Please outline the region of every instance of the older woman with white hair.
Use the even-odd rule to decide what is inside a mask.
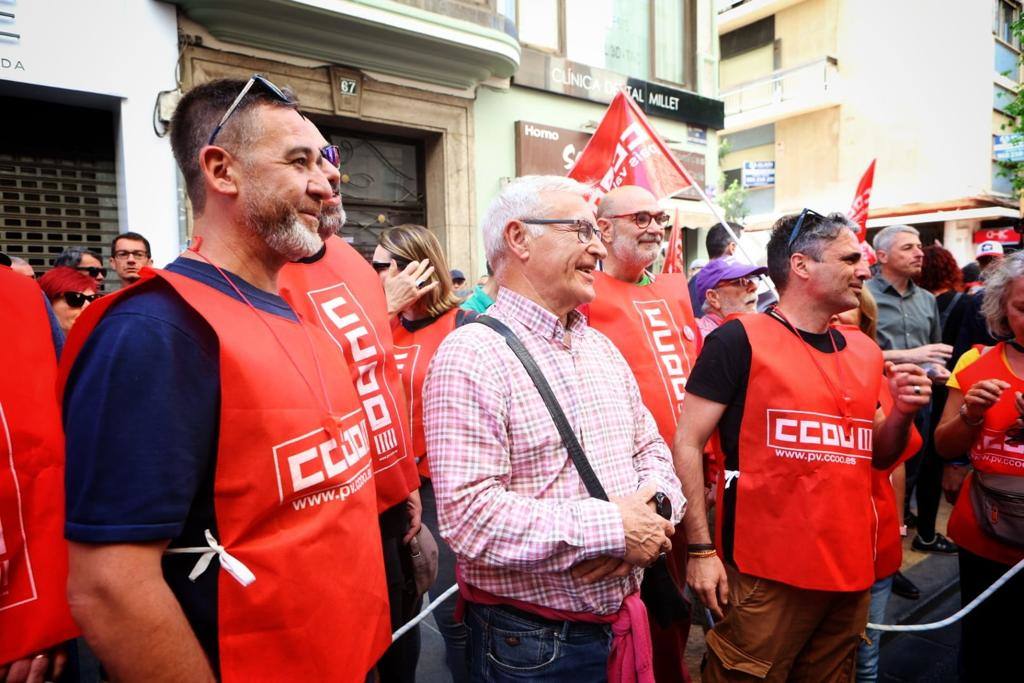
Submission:
[[[947,385],[950,393],[935,438],[937,452],[946,459],[955,459],[968,452],[973,471],[965,481],[948,524],[949,534],[959,546],[961,600],[966,605],[1024,557],[1024,367],[1024,253],[1016,253],[994,268],[987,279],[982,311],[992,335],[1000,341],[995,346],[970,349],[959,360]],[[1020,637],[1019,613],[1024,601],[1024,574],[1019,574],[965,618],[961,631],[962,679],[971,681],[1008,680]]]

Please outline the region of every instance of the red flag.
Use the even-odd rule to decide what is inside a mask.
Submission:
[[[662,267],[662,273],[685,273],[685,266],[683,262],[682,251],[679,240],[680,236],[679,214],[678,209],[675,209],[673,223],[669,240],[667,244],[665,257]]]
[[[675,158],[652,128],[645,115],[625,92],[620,91],[613,99],[594,134],[578,157],[568,176],[593,187],[599,196],[621,185],[635,185],[647,188],[659,201],[695,184],[691,176]]]
[[[859,229],[858,234],[858,239],[862,241],[866,240],[867,229],[866,225],[868,214],[869,202],[872,190],[874,173],[876,160],[872,160],[869,166],[860,180],[853,203],[849,212],[849,218],[858,225]]]

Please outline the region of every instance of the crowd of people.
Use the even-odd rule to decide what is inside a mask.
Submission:
[[[3,347],[9,369],[0,392],[12,477],[0,480],[0,681],[83,680],[87,651],[115,681],[415,681],[420,651],[419,629],[409,626],[429,596],[453,681],[691,681],[686,645],[694,623],[705,628],[704,681],[877,681],[879,632],[890,592],[913,598],[919,590],[899,572],[907,527],[916,552],[958,554],[964,605],[1024,557],[1024,255],[981,244],[978,273],[966,276],[941,245],[923,246],[915,228],[895,225],[877,232],[871,265],[848,218],[806,209],[773,225],[764,267],[736,255],[739,224],[709,230],[706,261],[691,263],[691,275],[655,272],[669,217],[642,186],[618,186],[595,202],[592,189],[565,177],[525,176],[503,185],[481,220],[489,277],[473,287],[449,264],[433,231],[405,224],[384,230],[369,262],[338,234],[345,221],[337,150],[301,112],[292,93],[258,77],[200,84],[183,97],[171,123],[171,143],[194,213],[190,248],[163,269],[152,268],[150,243],[139,233],[120,233],[110,248],[121,289],[107,293],[107,268],[93,251],[69,248],[35,284],[13,261],[0,269],[0,295],[10,327]],[[1002,680],[1013,659],[1011,621],[1024,597],[1020,575],[965,617],[959,662],[963,681]],[[946,536],[936,528],[941,496],[955,503]]]

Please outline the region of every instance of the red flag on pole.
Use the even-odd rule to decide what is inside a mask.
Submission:
[[[636,185],[646,188],[660,200],[696,184],[692,177],[671,153],[651,126],[643,112],[625,92],[620,91],[613,99],[593,136],[578,157],[568,176],[593,187],[599,196],[621,185]]]
[[[680,238],[679,211],[675,208],[672,227],[669,240],[667,244],[665,258],[662,265],[662,273],[685,273],[685,267],[683,260]]]
[[[849,212],[849,218],[859,226],[858,239],[862,242],[866,240],[866,236],[867,230],[866,225],[868,214],[869,203],[873,185],[873,178],[875,169],[876,159],[872,161],[860,180],[853,203]]]

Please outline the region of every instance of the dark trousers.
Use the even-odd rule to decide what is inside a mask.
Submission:
[[[932,423],[933,406],[929,405],[919,411],[915,417],[914,423],[924,439],[922,447],[913,457],[906,462],[906,480],[904,509],[908,512],[912,495],[916,492],[917,508],[917,532],[926,542],[934,537],[938,509],[942,493],[941,484],[943,468],[943,461],[934,448],[933,432],[936,425]],[[941,416],[935,415],[936,420]]]
[[[964,618],[961,623],[960,678],[967,683],[1018,680],[1020,676],[1021,613],[1024,608],[1024,574],[1018,574]],[[1011,567],[976,555],[960,547],[959,552],[960,584],[962,604],[967,605]]]
[[[500,683],[518,681],[544,682],[601,683],[607,681],[607,664],[611,647],[611,627],[606,624],[551,621],[502,607],[467,603],[465,621],[469,636],[469,666],[473,683]]]
[[[418,613],[422,602],[417,593],[408,548],[401,542],[409,526],[407,508],[403,502],[385,511],[379,517],[381,533],[392,630],[396,630]],[[415,676],[420,650],[420,636],[418,627],[412,629],[397,641],[392,644],[378,662],[376,667],[381,683],[415,683]]]
[[[467,683],[469,679],[469,671],[467,665],[467,649],[468,635],[464,623],[455,620],[454,614],[458,595],[450,597],[436,608],[432,614],[445,642],[446,654],[446,661],[454,683]],[[455,583],[455,569],[456,557],[446,542],[442,539],[439,531],[436,500],[431,480],[421,476],[420,494],[423,507],[422,520],[433,535],[438,545],[439,554],[437,579],[428,592],[434,600]]]

